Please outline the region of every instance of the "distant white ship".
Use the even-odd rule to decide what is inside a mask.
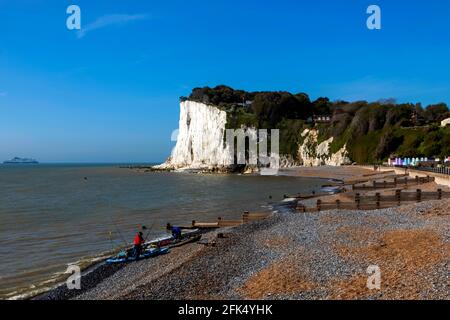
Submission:
[[[37,160],[33,159],[24,158],[14,157],[13,159],[2,162],[5,164],[38,164],[39,162]]]

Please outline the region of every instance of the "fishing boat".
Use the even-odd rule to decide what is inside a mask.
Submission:
[[[112,257],[106,260],[106,264],[112,265],[113,264],[120,264],[133,262],[139,260],[143,260],[155,257],[161,255],[169,253],[171,248],[172,248],[184,245],[188,243],[195,242],[201,239],[201,234],[199,229],[195,229],[193,230],[188,230],[182,233],[181,238],[178,239],[172,236],[168,236],[162,237],[146,242],[143,246],[144,249],[138,260],[133,254],[133,248],[130,248],[121,252],[115,256]]]
[[[144,250],[144,252],[140,254],[139,259],[136,257],[132,255],[132,249],[130,250],[120,252],[117,256],[113,257],[110,258],[106,260],[106,264],[118,264],[131,262],[139,260],[143,260],[165,254],[169,252],[169,247],[163,248],[153,247],[155,248],[151,248]]]

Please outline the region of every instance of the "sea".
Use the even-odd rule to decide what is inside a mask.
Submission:
[[[318,191],[325,180],[302,177],[245,175],[221,175],[186,173],[152,172],[141,172],[127,168],[120,164],[40,164],[36,165],[0,165],[0,299],[25,299],[49,290],[60,284],[70,275],[66,273],[69,265],[76,264],[83,269],[93,264],[101,262],[119,247],[131,244],[134,236],[144,226],[148,227],[149,239],[166,235],[165,225],[169,222],[175,225],[188,225],[194,220],[205,222],[214,221],[219,217],[226,219],[238,219],[244,211],[264,212],[273,210],[273,205],[282,200],[284,195]]]

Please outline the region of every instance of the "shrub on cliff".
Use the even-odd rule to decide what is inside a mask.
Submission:
[[[241,90],[235,90],[230,87],[224,85],[220,85],[213,88],[206,87],[200,88],[194,88],[191,93],[189,97],[190,100],[201,102],[207,104],[211,104],[219,106],[223,105],[227,105],[236,104],[242,103],[253,98],[252,94]]]
[[[329,115],[331,110],[332,104],[328,98],[324,97],[321,97],[319,98],[313,102],[313,108],[312,112],[317,115]]]
[[[447,105],[443,103],[438,103],[440,104],[431,105],[427,106],[427,107],[424,113],[424,116],[427,122],[431,123],[434,122],[439,122],[445,119],[450,117],[450,113]]]
[[[265,125],[270,128],[274,128],[283,118],[292,119],[305,119],[312,114],[311,103],[310,105],[309,97],[303,94],[295,96],[287,92],[262,92],[260,93],[256,93],[252,104],[252,109],[260,121],[261,126]]]

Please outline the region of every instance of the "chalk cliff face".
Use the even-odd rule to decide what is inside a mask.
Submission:
[[[179,132],[176,145],[170,157],[164,164],[154,167],[158,169],[212,169],[218,167],[225,166],[230,163],[230,154],[224,144],[225,128],[227,116],[226,112],[214,107],[200,103],[191,101],[185,101],[180,103],[180,111]]]
[[[167,161],[163,164],[153,168],[159,170],[200,170],[228,172],[234,162],[233,155],[226,143],[226,133],[227,113],[216,107],[197,102],[187,100],[180,103],[180,111],[179,130],[176,145]],[[350,163],[347,153],[346,146],[334,154],[330,152],[330,145],[333,141],[333,137],[318,144],[318,130],[305,129],[301,135],[304,139],[298,150],[298,161],[289,155],[280,155],[280,168],[302,165],[307,166],[315,166],[326,165],[337,166]],[[256,128],[247,128],[245,133],[251,137],[256,138]],[[245,171],[258,172],[257,166],[247,164]]]
[[[330,144],[333,142],[334,138],[332,137],[318,144],[318,131],[316,130],[305,129],[302,134],[302,136],[304,139],[303,144],[299,146],[298,155],[302,162],[303,162],[303,166],[322,166],[320,165],[338,166],[348,164],[352,163],[351,162],[347,154],[346,145],[343,146],[339,151],[334,154],[330,152]]]

